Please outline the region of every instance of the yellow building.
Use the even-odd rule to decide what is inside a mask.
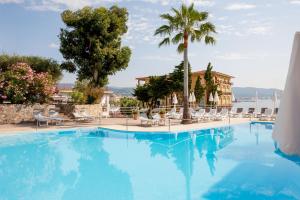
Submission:
[[[219,85],[218,87],[218,91],[221,91],[222,94],[219,97],[219,101],[218,106],[227,106],[231,107],[232,105],[232,82],[231,82],[234,77],[233,76],[218,72],[212,70],[212,74],[214,83]],[[200,77],[202,86],[205,86],[205,81],[204,77],[206,70],[202,70],[200,71],[192,72],[192,77],[191,75],[192,80],[191,89],[192,91],[194,89],[197,78]],[[140,77],[135,79],[138,81],[138,85],[140,85],[149,82],[150,77]],[[167,104],[171,104],[171,100],[172,99],[168,98],[162,102],[167,102]],[[208,96],[205,96],[204,100],[206,100]],[[206,106],[209,103],[205,102],[204,102]]]

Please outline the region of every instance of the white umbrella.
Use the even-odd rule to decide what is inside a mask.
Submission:
[[[213,97],[212,93],[210,93],[209,100],[211,102],[213,102],[214,101],[214,97]]]
[[[233,103],[234,102],[236,101],[234,94],[232,92],[232,99],[231,97]]]
[[[278,92],[274,91],[272,99],[273,101],[274,109],[274,111],[277,105],[278,98],[277,97],[277,93]]]
[[[189,98],[189,103],[192,103],[193,102],[193,98],[192,93],[190,93]]]
[[[196,99],[195,94],[196,93],[192,92],[192,98],[193,102],[196,102]]]
[[[218,92],[215,92],[214,98],[213,100],[217,105],[219,101],[219,99]]]
[[[176,93],[175,93],[173,97],[173,99],[172,103],[174,104],[174,109],[178,103],[178,101]]]

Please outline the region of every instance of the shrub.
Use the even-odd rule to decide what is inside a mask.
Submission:
[[[42,72],[38,73],[31,68],[28,64],[24,63],[18,63],[10,66],[7,70],[0,74],[0,102],[6,100],[16,104],[31,103],[44,103],[48,101],[55,92],[54,82],[51,75],[46,72]]]
[[[77,104],[84,104],[86,101],[86,99],[83,93],[78,91],[74,91],[71,93],[71,97],[74,103]]]

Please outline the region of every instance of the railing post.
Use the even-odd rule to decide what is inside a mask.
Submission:
[[[126,115],[126,129],[128,132],[128,115]]]
[[[168,123],[169,127],[168,125],[169,131],[170,133],[171,127],[171,120],[172,119],[168,118],[169,124]]]

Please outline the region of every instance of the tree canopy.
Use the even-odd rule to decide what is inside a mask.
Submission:
[[[127,31],[127,27],[126,23],[128,19],[128,11],[124,8],[120,8],[116,6],[113,6],[108,9],[103,7],[95,8],[88,7],[75,11],[66,10],[61,15],[62,19],[66,26],[66,28],[62,28],[59,37],[61,42],[60,49],[65,61],[62,65],[62,68],[67,71],[73,73],[77,72],[77,78],[81,80],[87,79],[91,85],[102,87],[108,83],[108,76],[114,74],[118,71],[126,69],[130,60],[131,50],[127,47],[121,47],[121,38]]]
[[[0,72],[4,73],[6,71],[10,69],[10,66],[15,65],[18,63],[24,63],[28,64],[31,68],[33,70],[37,73],[43,73],[47,72],[50,76],[51,74],[53,81],[57,81],[61,78],[62,74],[60,66],[60,64],[56,61],[52,59],[35,56],[25,56],[13,55],[3,54],[1,55],[0,56]]]
[[[174,70],[170,74],[169,78],[172,83],[171,84],[171,88],[173,92],[182,92],[184,88],[184,62],[182,61],[179,65],[175,66]],[[191,66],[189,62],[188,66],[189,88],[191,88],[192,79],[191,78],[192,73],[191,70]]]

